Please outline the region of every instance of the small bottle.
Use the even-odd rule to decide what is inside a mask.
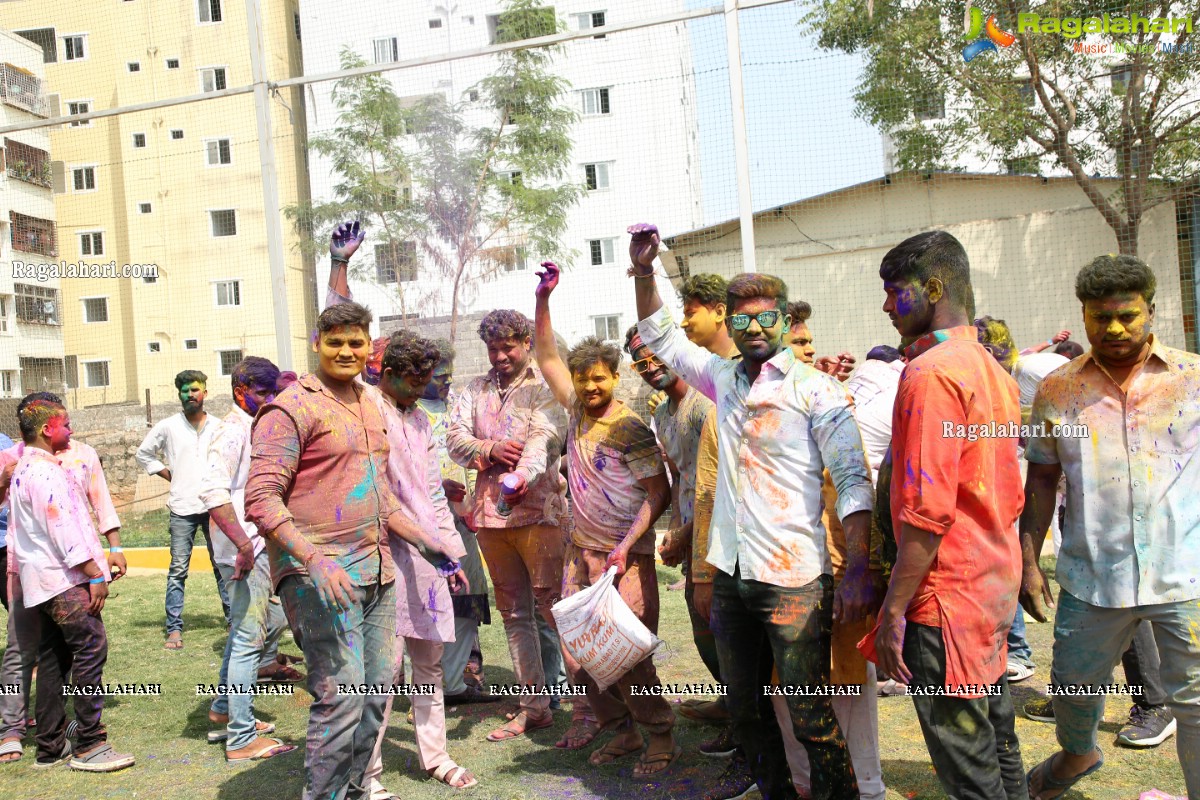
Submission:
[[[497,513],[503,517],[507,517],[511,514],[513,509],[508,500],[509,496],[515,494],[520,484],[520,477],[514,473],[507,473],[501,479],[500,484],[501,496],[497,505]]]

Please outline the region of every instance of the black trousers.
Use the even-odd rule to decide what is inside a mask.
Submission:
[[[1160,659],[1151,624],[1148,620],[1143,620],[1137,627],[1132,642],[1121,658],[1126,677],[1126,681],[1129,686],[1143,686],[1143,694],[1133,696],[1133,703],[1146,709],[1165,706],[1167,698],[1160,676]]]
[[[951,800],[1029,800],[1025,772],[1015,731],[1015,715],[1006,675],[1002,674],[998,683],[1000,694],[976,699],[949,696],[911,695],[930,755],[943,789]],[[941,628],[907,622],[902,658],[912,675],[912,687],[945,686],[946,662]]]

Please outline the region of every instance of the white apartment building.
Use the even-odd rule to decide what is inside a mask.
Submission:
[[[545,3],[570,30],[596,29],[596,37],[568,44],[553,66],[572,86],[562,102],[573,103],[581,115],[573,130],[572,180],[588,188],[570,214],[565,238],[575,257],[564,261],[567,272],[554,300],[556,330],[571,344],[592,333],[623,342],[625,330],[637,320],[632,289],[625,277],[629,224],[652,220],[665,231],[693,230],[702,223],[699,146],[689,31],[683,24],[665,25],[621,35],[603,36],[604,26],[682,11],[684,0],[662,0],[649,4],[632,0],[559,0]],[[300,0],[303,59],[306,75],[338,71],[340,51],[347,46],[372,63],[399,61],[485,47],[494,41],[496,18],[505,5],[499,0],[414,0],[387,5],[367,0]],[[383,268],[369,281],[350,279],[355,298],[372,308],[377,320],[401,314],[396,284],[389,279],[411,277],[408,298],[420,297],[417,313],[424,318],[450,313],[448,288],[424,267],[408,277]],[[450,102],[470,102],[469,90],[493,69],[494,59],[474,58],[385,73],[401,98],[443,93]],[[531,251],[525,263],[483,285],[459,308],[461,314],[509,306],[532,316],[539,254]],[[308,129],[313,135],[333,128],[338,114],[330,99],[331,82],[306,90]],[[311,192],[314,202],[333,197],[329,162],[310,151]],[[329,261],[322,258],[317,267],[318,287],[327,281]],[[360,251],[363,264],[371,264],[374,245],[369,238]],[[487,111],[481,110],[467,121],[485,125]]]
[[[19,397],[31,391],[62,391],[64,350],[59,279],[44,271],[41,279],[16,275],[27,264],[57,263],[58,249],[48,128],[6,134],[0,141],[0,350],[0,397]],[[5,30],[0,30],[0,125],[19,124],[50,116],[50,103],[45,85],[42,48]]]

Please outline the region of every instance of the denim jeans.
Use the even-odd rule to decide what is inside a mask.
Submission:
[[[69,674],[75,687],[96,687],[103,684],[103,669],[107,659],[108,647],[105,627],[100,616],[87,613],[91,598],[87,583],[74,587],[36,606],[43,633],[39,655],[35,714],[38,722],[36,738],[38,760],[56,759],[62,752],[66,741],[66,719],[64,683]],[[106,698],[101,694],[80,694],[73,697],[73,705],[79,724],[76,752],[88,751],[108,738],[100,717]]]
[[[301,639],[308,673],[307,686],[314,699],[310,709],[305,761],[306,779],[302,800],[358,800],[367,796],[365,775],[384,717],[388,695],[339,691],[339,687],[390,685],[393,673],[396,632],[396,603],[393,583],[354,587],[351,607],[339,613],[325,606],[310,577],[298,574],[285,577],[278,589],[289,624]]]
[[[1023,608],[1018,604],[1015,616],[1007,638],[1008,659],[1014,661],[1031,668],[1036,666],[1033,660],[1032,651],[1026,640],[1026,626]]]
[[[790,772],[771,700],[763,688],[771,683],[772,668],[777,666],[781,686],[828,686],[830,675],[833,586],[832,576],[822,575],[804,586],[789,588],[742,578],[736,564],[733,577],[719,570],[714,580],[711,627],[716,641],[720,670],[728,686],[727,706],[731,715],[735,737],[742,745],[764,800],[794,800],[798,795],[790,780]],[[786,697],[794,733],[808,754],[811,770],[813,800],[856,800],[860,796],[848,748],[834,712],[830,696],[796,695]]]
[[[567,672],[562,655],[560,638],[556,630],[542,617],[538,615],[537,619],[540,651],[546,683],[550,687],[568,685]]]
[[[171,558],[168,572],[165,604],[167,633],[182,632],[183,628],[182,614],[184,605],[184,586],[188,576],[190,561],[197,529],[203,533],[216,580],[227,628],[231,623],[227,588],[226,583],[217,568],[212,548],[208,513],[188,515],[177,515],[171,511],[169,519],[170,549]]]
[[[272,593],[268,554],[264,549],[255,559],[254,569],[241,580],[233,581],[234,566],[219,565],[219,569],[228,586],[233,624],[226,642],[219,677],[219,686],[229,687],[230,695],[218,694],[210,709],[216,714],[228,714],[226,750],[237,750],[249,745],[257,738],[253,706],[258,669],[264,653],[272,642],[277,643],[286,625],[281,606],[268,602]]]

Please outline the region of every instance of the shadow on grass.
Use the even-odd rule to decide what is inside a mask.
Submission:
[[[932,800],[946,797],[929,760],[920,761],[916,760],[886,759],[881,762],[888,792],[897,792],[910,800]]]

